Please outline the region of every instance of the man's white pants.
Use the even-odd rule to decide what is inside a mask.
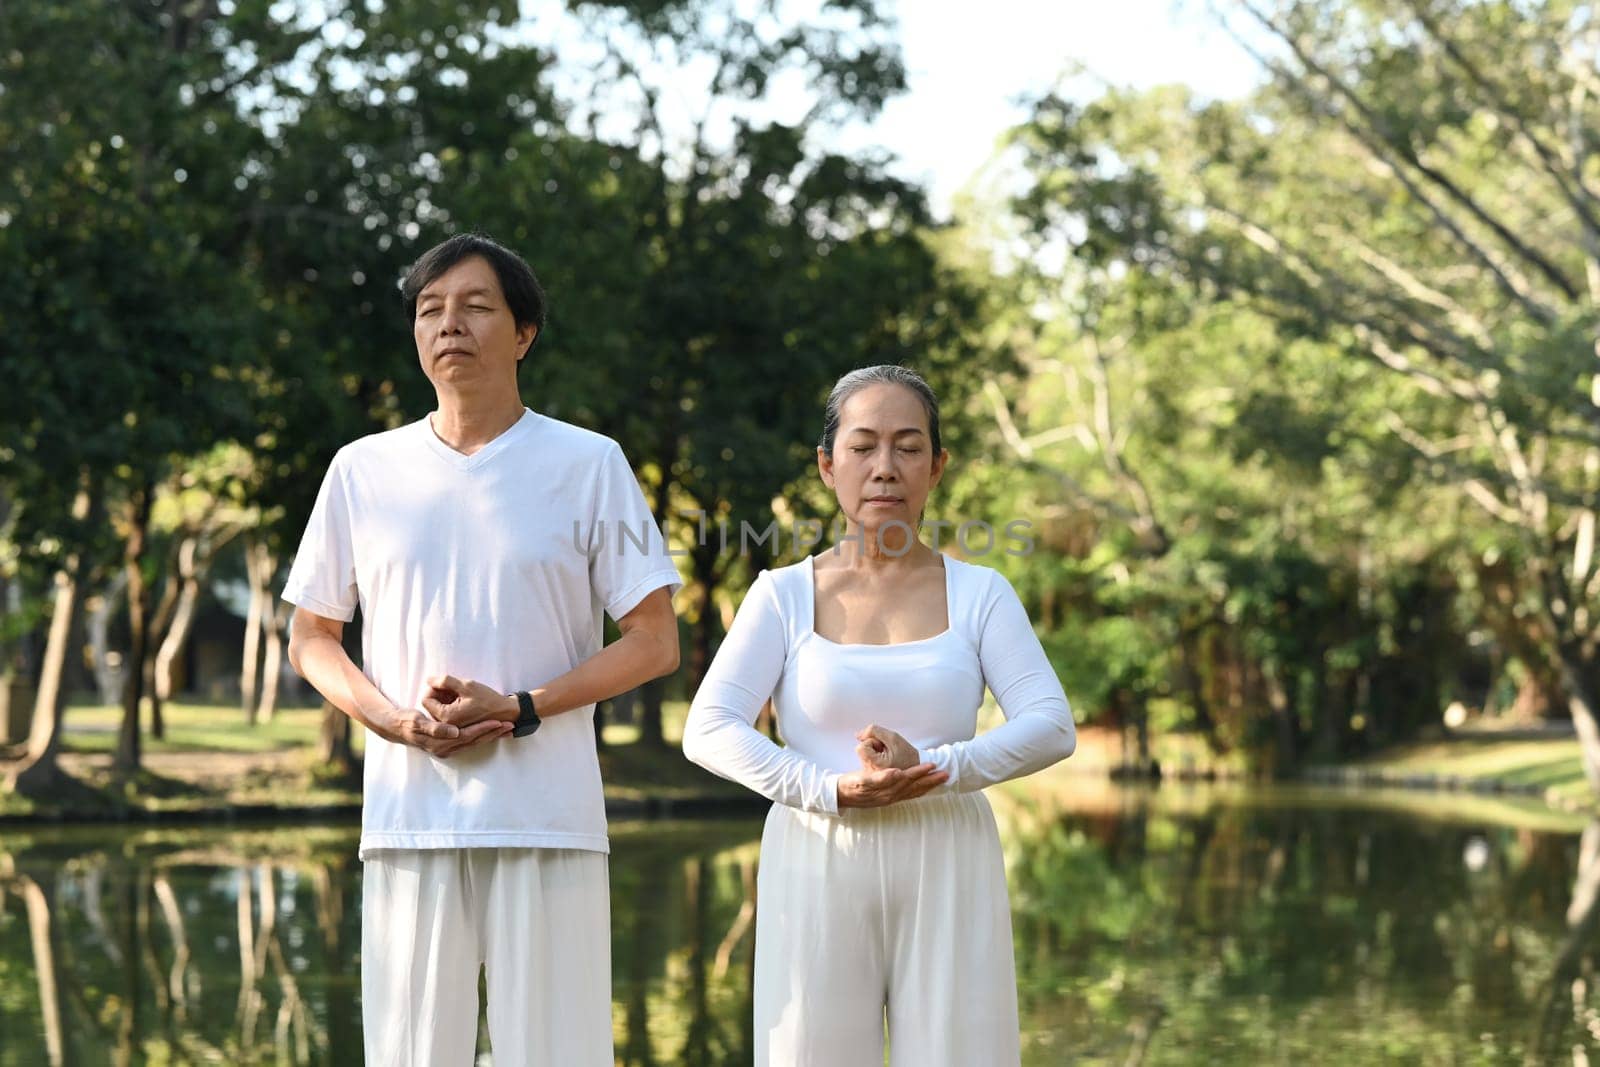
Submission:
[[[484,967],[490,1040],[496,1067],[612,1067],[608,857],[595,851],[503,847],[494,849],[381,850],[368,855],[363,872],[362,957],[363,1019],[367,1067],[464,1067],[473,1063],[478,1021],[479,967]]]

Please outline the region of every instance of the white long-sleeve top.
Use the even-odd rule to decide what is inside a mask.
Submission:
[[[815,634],[813,559],[761,573],[751,588],[693,700],[682,742],[688,759],[786,806],[836,815],[838,776],[859,769],[856,732],[873,723],[893,729],[918,748],[923,760],[950,774],[945,790],[970,791],[1040,770],[1071,754],[1077,741],[1069,704],[1015,591],[998,571],[944,557],[949,626],[928,639],[886,645],[840,644]],[[977,737],[974,732],[986,685],[993,692],[1007,722]],[[786,747],[780,747],[753,726],[767,698],[772,697]]]

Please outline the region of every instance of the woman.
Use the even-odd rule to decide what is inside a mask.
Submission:
[[[904,367],[881,366],[854,371],[838,381],[827,404],[817,465],[849,524],[839,544],[799,563],[762,573],[753,585],[692,704],[682,747],[690,759],[775,801],[764,828],[759,878],[754,993],[756,1063],[762,1067],[882,1067],[886,1028],[892,1065],[998,1067],[1020,1061],[1009,908],[998,836],[982,787],[1045,768],[1073,752],[1076,734],[1064,693],[1011,586],[995,571],[946,558],[911,534],[946,465],[934,392]],[[1008,721],[974,739],[976,716],[987,683]],[[753,727],[754,718],[770,696],[788,745],[780,748]]]

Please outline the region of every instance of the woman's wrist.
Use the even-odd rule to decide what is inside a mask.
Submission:
[[[831,774],[827,782],[825,795],[831,796],[834,800],[833,813],[835,814],[852,806],[846,794],[846,774]]]

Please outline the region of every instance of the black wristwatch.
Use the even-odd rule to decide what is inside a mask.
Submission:
[[[519,717],[514,721],[511,736],[516,737],[524,737],[532,734],[538,730],[542,721],[536,712],[535,705],[530,693],[523,691],[519,691],[513,694],[519,706]]]

